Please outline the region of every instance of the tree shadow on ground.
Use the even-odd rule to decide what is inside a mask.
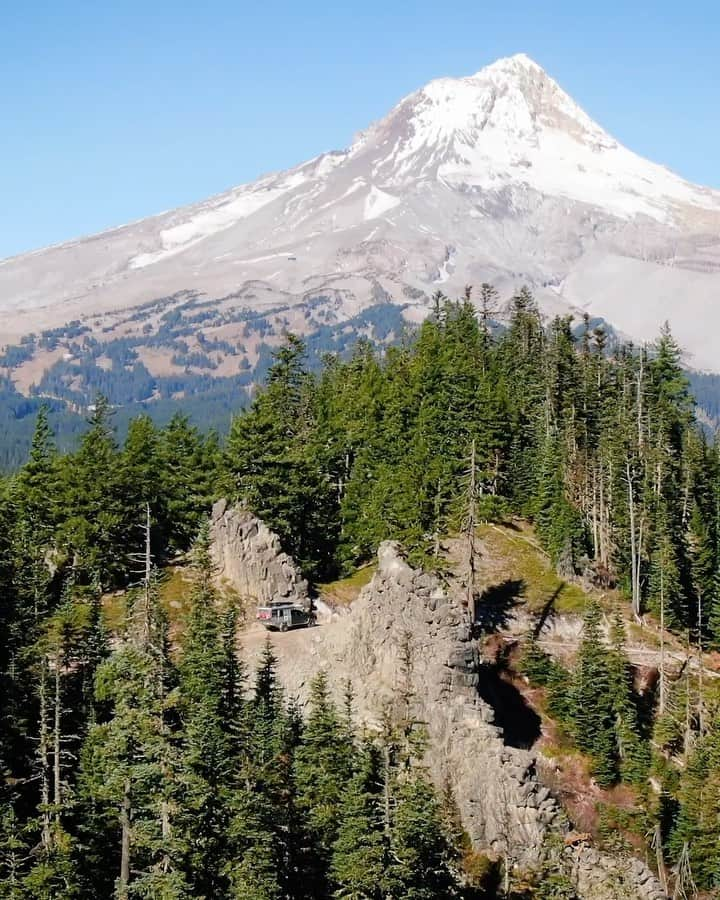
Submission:
[[[503,729],[503,740],[506,745],[521,749],[530,749],[541,736],[541,718],[528,703],[520,691],[510,680],[504,660],[482,665],[479,672],[478,695],[493,708],[495,724]]]
[[[492,634],[507,628],[509,624],[511,611],[520,603],[526,588],[524,580],[508,579],[498,584],[489,586],[475,599],[474,608],[474,623],[476,636]]]
[[[566,586],[565,582],[561,582],[555,590],[549,597],[545,603],[538,617],[533,633],[533,637],[537,639],[548,621],[555,613],[555,605]]]
[[[503,740],[506,745],[522,749],[530,749],[541,736],[541,720],[512,681],[505,652],[501,652],[493,662],[485,662],[480,666],[479,673],[478,695],[494,710],[494,723],[503,730]],[[514,609],[522,602],[526,589],[526,583],[520,579],[509,579],[490,586],[474,599],[474,635],[479,639],[508,629]],[[553,595],[547,606],[547,617],[557,596]]]

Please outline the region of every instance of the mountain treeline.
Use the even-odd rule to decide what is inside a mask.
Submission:
[[[171,639],[158,599],[158,568],[194,545],[214,498],[240,499],[272,527],[312,580],[319,581],[350,573],[386,538],[400,539],[415,562],[442,569],[442,539],[481,520],[528,517],[560,573],[622,591],[638,619],[649,612],[701,650],[720,646],[720,490],[718,453],[696,425],[678,348],[667,328],[651,348],[609,347],[602,327],[574,333],[567,318],[544,326],[528,290],[513,297],[506,329],[493,327],[498,295],[484,285],[476,302],[436,297],[433,313],[413,339],[380,353],[361,340],[347,360],[329,356],[319,374],[308,369],[303,342],[288,335],[250,408],[236,416],[224,446],[179,415],[159,430],[146,415],[132,421],[122,446],[117,443],[110,404],[99,397],[77,452],[57,453],[45,409],[40,412],[29,459],[20,471],[0,482],[0,813],[0,897],[411,898],[471,895],[488,873],[472,881],[463,837],[453,822],[451,798],[436,795],[423,768],[421,731],[408,715],[389,714],[382,733],[371,738],[352,727],[349,709],[336,709],[321,675],[304,716],[282,693],[269,650],[256,674],[242,672],[235,657],[233,610],[220,613],[211,584],[205,539],[197,541],[188,625],[182,640]],[[719,883],[720,719],[703,702],[697,678],[666,685],[661,709],[640,710],[617,626],[610,649],[599,636],[598,613],[589,608],[579,660],[570,674],[531,646],[525,663],[529,675],[546,688],[555,715],[591,757],[598,782],[642,784],[652,765],[663,783],[663,801],[653,812],[661,844],[705,889]],[[128,587],[126,616],[112,623],[105,592]],[[537,897],[572,897],[562,877]]]

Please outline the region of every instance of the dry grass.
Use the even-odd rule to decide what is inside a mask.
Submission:
[[[160,602],[167,617],[170,640],[173,645],[177,644],[184,633],[190,611],[190,604],[189,599],[192,588],[192,582],[190,570],[180,566],[173,566],[164,570],[161,579],[159,589]]]
[[[578,614],[583,612],[587,603],[587,596],[578,585],[565,581],[556,574],[547,555],[543,553],[529,524],[513,524],[512,526],[487,524],[478,529],[484,551],[480,561],[480,574],[489,584],[507,581],[517,581],[522,583],[522,598],[529,612],[540,613],[552,599],[554,613],[567,614]]]
[[[67,346],[62,345],[51,351],[43,349],[36,350],[32,358],[28,360],[12,371],[11,376],[13,383],[20,393],[27,395],[32,385],[40,382],[45,371],[51,367],[56,361],[60,360],[67,351]]]
[[[321,598],[331,606],[347,606],[355,600],[363,587],[370,582],[377,568],[376,564],[372,563],[359,568],[351,575],[343,579],[317,586]]]
[[[121,632],[124,626],[126,618],[126,594],[122,591],[115,592],[103,595],[101,599],[102,617],[103,626],[110,635],[116,636]]]
[[[162,608],[167,618],[170,641],[173,646],[178,646],[186,627],[191,608],[192,572],[189,567],[174,564],[162,570],[159,583],[159,597]],[[127,615],[128,591],[117,591],[103,596],[102,603],[104,626],[113,638],[121,635],[125,627]],[[242,623],[247,613],[233,589],[223,586],[219,591],[220,610],[227,609],[230,604],[238,607],[240,620]]]

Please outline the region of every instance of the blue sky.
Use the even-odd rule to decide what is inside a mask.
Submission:
[[[437,76],[470,74],[498,57],[522,51],[532,56],[603,126],[630,147],[698,182],[720,187],[720,4],[708,2],[511,2],[414,2],[362,0],[358,3],[196,0],[181,2],[2,0],[0,31],[0,258],[116,225],[209,196],[274,169],[289,167],[322,151],[345,146],[356,131],[387,112],[399,98]]]

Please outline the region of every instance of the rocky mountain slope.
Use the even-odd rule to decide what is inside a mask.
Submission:
[[[362,318],[363,311],[395,303],[396,315],[383,311],[385,337],[426,316],[433,292],[459,293],[466,283],[493,282],[505,296],[524,282],[534,289],[546,313],[586,310],[638,341],[652,339],[664,319],[669,319],[693,366],[716,370],[715,302],[720,286],[720,192],[698,187],[627,150],[588,117],[545,71],[523,54],[496,62],[470,77],[437,79],[399,102],[386,117],[359,134],[348,149],[322,155],[286,172],[273,174],[198,204],[0,263],[0,334],[21,349],[5,362],[21,391],[41,382],[45,369],[55,370],[44,390],[58,395],[60,386],[89,387],[88,369],[108,372],[115,364],[140,366],[148,375],[144,400],[162,394],[155,381],[181,372],[198,376],[247,378],[286,327],[330,342],[343,334],[373,333],[377,323]]]

